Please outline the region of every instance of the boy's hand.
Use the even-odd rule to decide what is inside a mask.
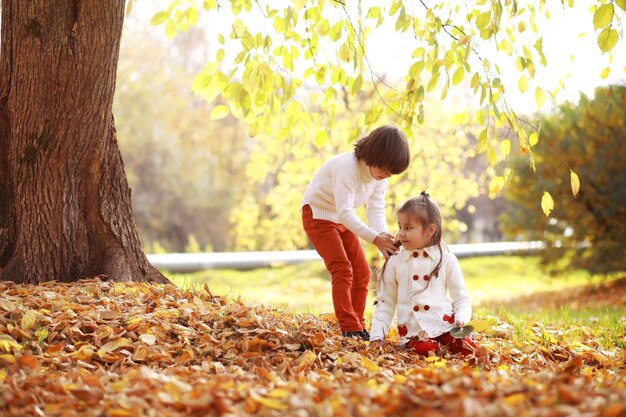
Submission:
[[[458,327],[461,328],[465,326],[465,322],[460,320],[456,320],[455,324],[457,328]]]
[[[393,236],[385,232],[380,234],[374,239],[373,244],[376,245],[385,258],[386,260],[389,256],[394,255],[398,253],[398,248],[394,244]]]

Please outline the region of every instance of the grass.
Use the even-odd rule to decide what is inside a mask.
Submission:
[[[230,298],[240,298],[248,304],[261,304],[270,305],[282,310],[298,312],[324,313],[333,311],[331,293],[330,276],[321,262],[308,262],[295,265],[289,265],[273,268],[262,268],[244,271],[226,269],[210,270],[189,274],[180,274],[168,275],[169,279],[175,284],[184,288],[208,286],[212,293]]]
[[[583,271],[573,271],[565,275],[551,276],[541,270],[537,258],[516,256],[495,256],[461,259],[460,263],[475,309],[474,318],[495,317],[512,325],[515,338],[521,343],[536,343],[541,340],[548,341],[553,337],[572,342],[590,336],[606,347],[614,346],[625,347],[626,313],[623,306],[611,306],[601,305],[596,308],[572,309],[566,306],[535,309],[524,311],[512,305],[507,307],[507,302],[517,297],[549,291],[562,291],[566,289],[600,282],[604,279],[612,279],[618,276],[608,277],[591,276]],[[246,271],[228,270],[211,270],[182,275],[178,274],[168,276],[175,284],[184,288],[208,286],[213,293],[231,298],[239,298],[247,304],[264,304],[288,312],[324,314],[333,312],[330,277],[321,261],[270,268],[264,268]],[[541,328],[548,325],[550,329],[537,336],[531,329],[533,323],[539,323]],[[365,317],[370,318],[373,312],[373,296],[370,292]],[[559,328],[569,330],[559,332]]]
[[[175,284],[184,288],[208,286],[213,293],[234,298],[240,297],[246,303],[271,305],[288,311],[320,313],[332,311],[331,287],[329,274],[321,262],[310,262],[294,265],[288,265],[275,268],[263,268],[246,271],[230,270],[211,270],[188,274],[172,274],[168,276]],[[565,276],[552,277],[542,272],[536,258],[515,256],[495,256],[461,259],[460,263],[473,303],[477,305],[487,301],[505,300],[518,296],[543,291],[556,290],[600,281],[600,277],[591,277],[583,271],[575,271]]]

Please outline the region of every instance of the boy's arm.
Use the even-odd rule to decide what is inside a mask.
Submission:
[[[389,260],[385,269],[384,274],[378,286],[377,291],[375,310],[372,318],[370,336],[370,341],[383,340],[388,332],[396,309],[398,285],[396,278],[396,261],[397,257],[392,256]]]
[[[365,241],[372,243],[379,233],[365,224],[356,214],[354,206],[355,196],[355,190],[358,184],[357,177],[357,173],[351,170],[338,168],[338,170],[333,177],[333,192],[335,200],[335,206],[340,223]]]
[[[386,216],[385,211],[385,203],[384,198],[388,183],[388,179],[384,179],[377,182],[373,192],[366,204],[366,215],[371,228],[380,234],[381,233],[387,232]]]
[[[464,325],[468,323],[471,319],[472,310],[471,301],[466,287],[464,281],[463,275],[457,258],[451,253],[447,253],[448,258],[446,264],[447,284],[454,310],[455,317],[455,321]]]

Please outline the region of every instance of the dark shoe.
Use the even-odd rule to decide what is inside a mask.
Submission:
[[[361,333],[362,333],[362,338],[367,341],[371,340],[370,339],[370,335],[368,331],[364,329]]]
[[[364,340],[368,340],[369,342],[369,337],[365,338],[364,331],[355,331],[351,332],[349,331],[345,331],[341,333],[343,337],[347,337],[360,338]]]

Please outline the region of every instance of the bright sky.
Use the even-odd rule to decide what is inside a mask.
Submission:
[[[548,62],[549,69],[541,67],[538,63],[535,79],[529,81],[529,87],[525,94],[520,93],[516,85],[521,74],[515,67],[514,59],[501,54],[496,57],[489,49],[493,42],[481,48],[481,54],[500,67],[502,79],[505,85],[507,102],[520,113],[533,112],[537,110],[534,94],[536,85],[552,92],[561,79],[566,87],[558,93],[557,102],[577,100],[581,92],[590,95],[597,86],[626,81],[626,57],[625,42],[620,42],[612,52],[613,62],[609,64],[607,54],[602,55],[597,45],[597,33],[593,30],[592,15],[587,8],[596,2],[576,1],[573,8],[563,7],[560,2],[552,2],[550,20],[538,18],[537,23],[543,37],[543,49]],[[410,64],[410,54],[413,49],[410,36],[400,40],[392,29],[386,31],[377,29],[376,36],[371,36],[368,41],[368,58],[374,72],[381,75],[401,77]],[[146,24],[154,13],[159,10],[158,6],[165,8],[171,2],[162,0],[136,2],[133,14],[139,13],[142,24]],[[230,18],[219,20],[211,19],[212,30],[219,30],[226,35],[230,32]],[[269,25],[260,18],[254,20],[259,26],[255,29],[259,30]],[[600,78],[600,73],[610,65],[611,71],[606,79]],[[532,33],[529,27],[525,33],[532,39],[531,46],[539,35]],[[550,102],[547,94],[543,110],[554,104]],[[163,32],[163,25],[153,29]],[[369,6],[363,5],[363,10],[367,10]],[[517,38],[525,35],[516,33]],[[477,67],[479,63],[474,63],[472,67]],[[624,13],[620,11],[620,15],[625,18]]]
[[[591,96],[597,86],[626,81],[626,57],[625,42],[620,42],[612,52],[613,62],[609,63],[608,54],[602,54],[597,45],[597,35],[593,27],[592,15],[587,8],[594,2],[578,1],[572,9],[561,6],[559,2],[554,2],[551,12],[551,20],[537,20],[537,25],[541,30],[539,34],[532,33],[528,28],[526,32],[532,40],[529,45],[533,45],[536,38],[541,35],[543,39],[543,50],[548,62],[548,69],[538,65],[534,81],[529,79],[529,89],[522,95],[517,86],[521,74],[515,67],[515,60],[502,54],[497,56],[485,48],[481,50],[481,55],[499,66],[502,73],[501,77],[505,86],[507,102],[519,112],[533,112],[537,110],[534,93],[536,85],[550,92],[559,84],[559,79],[563,80],[565,88],[559,92],[556,98],[557,103],[565,101],[576,101],[582,92]],[[406,50],[385,36],[370,39],[369,45],[376,53],[376,59],[371,59],[371,63],[377,73],[394,73],[404,65]],[[611,70],[607,79],[602,79],[600,75],[603,70],[610,66]],[[547,95],[543,110],[551,106]],[[477,61],[472,67],[478,67]],[[493,46],[493,40],[488,44]],[[405,44],[411,50],[410,44]]]

